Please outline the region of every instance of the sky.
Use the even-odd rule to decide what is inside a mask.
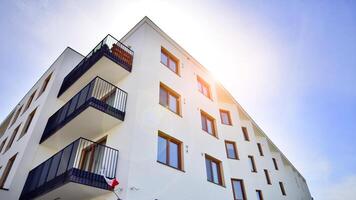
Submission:
[[[321,200],[353,199],[356,195],[356,181],[356,86],[356,1],[348,0],[327,1],[281,0],[216,1],[204,0],[190,1],[182,0],[172,1],[162,0],[140,1],[103,0],[99,1],[85,0],[70,1],[22,0],[0,1],[0,91],[0,120],[2,121],[32,86],[68,45],[85,55],[108,33],[120,38],[146,15],[152,20],[210,71],[232,94],[306,179],[313,197]]]

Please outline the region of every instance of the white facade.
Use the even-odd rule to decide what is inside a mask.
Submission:
[[[19,132],[10,149],[3,154],[4,148],[0,154],[1,177],[9,159],[17,153],[15,161],[0,193],[0,199],[19,199],[29,171],[36,167],[76,139],[82,137],[94,141],[107,136],[106,145],[119,150],[116,175],[121,184],[115,189],[122,200],[153,200],[234,199],[231,179],[243,179],[246,199],[256,200],[256,190],[261,190],[264,199],[271,200],[285,199],[298,200],[308,200],[312,199],[305,180],[302,176],[233,98],[220,84],[215,82],[210,73],[151,21],[146,16],[120,41],[134,50],[132,72],[110,82],[128,93],[125,119],[109,127],[105,124],[112,119],[100,118],[95,112],[79,116],[48,139],[41,144],[40,141],[48,119],[93,78],[96,72],[94,68],[85,73],[93,75],[89,79],[81,78],[60,97],[57,96],[64,78],[84,57],[70,48],[66,49],[28,93],[0,127],[3,133],[0,139],[0,144],[7,138],[6,144],[17,126],[21,123],[20,133],[29,114],[37,107],[36,113],[27,133],[19,140]],[[70,187],[80,183],[68,183],[35,198],[45,199],[117,199],[112,192],[89,186]],[[182,169],[178,170],[157,162],[157,143],[159,130],[182,142]],[[180,95],[181,115],[178,115],[159,104],[160,83],[164,84]],[[221,161],[222,186],[207,181],[205,158],[207,154]],[[161,51],[162,47],[178,58],[180,73],[176,74],[160,62]],[[217,138],[202,130],[201,109],[215,119]],[[13,125],[9,125],[19,106],[26,104],[29,96],[37,89],[34,100],[25,113],[21,114]],[[212,99],[207,98],[197,90],[197,75],[210,85]],[[228,159],[224,140],[236,142],[239,159]],[[96,123],[105,128],[100,133],[87,135],[78,129]],[[219,109],[230,111],[232,126],[221,124]],[[51,78],[45,92],[37,99],[38,93],[44,81],[52,72]],[[254,157],[257,173],[251,172],[248,158],[249,154]],[[245,141],[241,127],[247,127],[250,141]],[[268,170],[272,184],[267,184],[264,169]],[[261,143],[264,155],[261,156],[256,144]],[[283,182],[286,195],[282,195],[279,182]],[[276,159],[279,170],[275,169],[272,158]],[[113,75],[103,73],[102,75],[109,77]]]

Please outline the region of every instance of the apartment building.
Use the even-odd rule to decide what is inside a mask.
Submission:
[[[149,19],[145,17],[119,41],[109,34],[85,57],[71,48],[66,48],[63,52],[0,125],[0,199],[44,199],[48,200],[99,199],[113,200],[118,199],[113,190],[105,181],[102,175],[111,178],[116,177],[120,183],[114,191],[122,200],[195,200],[199,199],[254,200],[308,200],[312,199],[305,179],[221,84],[215,81],[206,69]]]

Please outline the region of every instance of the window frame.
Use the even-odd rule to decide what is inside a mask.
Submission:
[[[251,168],[251,172],[256,173],[257,173],[257,169],[255,161],[254,156],[250,155],[248,155],[249,161],[251,165],[252,169]]]
[[[5,146],[6,142],[8,138],[7,136],[1,143],[0,146],[0,153],[1,153]]]
[[[179,59],[167,50],[166,48],[162,47],[161,48],[161,53],[160,62],[170,70],[176,74],[176,75],[180,76],[180,64]],[[166,56],[167,58],[167,65],[163,62],[162,61],[162,54]],[[170,65],[171,61],[175,63],[176,67],[176,71],[173,70]]]
[[[39,89],[39,93],[36,99],[38,99],[46,90],[51,79],[53,72],[51,72],[46,78],[43,83],[40,90]]]
[[[205,154],[205,164],[207,179],[208,182],[221,186],[225,187],[224,179],[224,175],[223,170],[222,161],[219,160],[207,154]],[[217,167],[217,169],[218,183],[214,182],[214,178],[213,176],[214,172],[213,171],[213,167],[212,163],[216,163],[215,164]],[[208,160],[210,165],[209,168],[211,169],[210,173],[212,176],[213,177],[209,177],[207,163]],[[211,180],[208,179],[210,178]]]
[[[230,113],[230,111],[221,109],[219,109],[219,111],[221,122],[222,124],[232,126],[232,121]],[[223,113],[227,115],[228,123],[224,123],[223,120],[222,113],[223,115]]]
[[[28,116],[24,125],[19,136],[18,140],[20,140],[28,131],[28,130],[30,127],[33,121],[33,119],[35,116],[37,108],[35,108]]]
[[[280,181],[279,184],[281,192],[283,196],[287,196],[283,182]]]
[[[13,143],[14,142],[17,135],[19,131],[21,124],[19,124],[14,130],[7,144],[3,154],[5,154],[11,147]]]
[[[241,127],[242,128],[243,136],[245,141],[250,141],[249,133],[248,132],[247,127],[243,127],[245,126]]]
[[[19,106],[19,107],[14,116],[9,127],[9,128],[12,127],[12,126],[17,120],[21,113],[21,111],[23,107],[23,105]]]
[[[201,122],[201,126],[203,131],[204,131],[210,135],[216,137],[214,138],[218,138],[216,123],[216,122],[215,118],[210,115],[206,112],[202,110],[200,110]],[[208,126],[207,124],[208,120],[211,121],[212,127],[212,133],[209,133],[208,130]],[[204,127],[203,121],[204,119],[206,127]]]
[[[272,184],[269,173],[267,169],[264,169],[264,172],[267,184],[269,185],[273,185]]]
[[[4,186],[11,171],[14,163],[16,159],[17,153],[9,159],[3,172],[0,179],[0,188],[4,188]]]
[[[262,148],[262,144],[261,143],[257,143],[257,145],[260,156],[264,156],[264,153]]]
[[[177,115],[182,117],[181,102],[181,95],[166,85],[164,83],[160,82],[159,93],[159,104]],[[170,99],[169,97],[170,95],[176,98],[176,112],[170,109],[169,104],[170,106]],[[167,100],[166,105],[164,105],[161,101],[161,89],[163,89],[167,94],[166,98]]]
[[[263,195],[262,190],[256,190],[256,195],[260,198],[257,200],[264,200],[264,199]]]
[[[33,101],[37,91],[37,88],[31,95],[27,101],[27,102],[22,113],[23,114],[26,112],[31,105]]]
[[[279,170],[278,164],[276,158],[272,158],[272,162],[273,160],[275,170],[279,171],[277,170]]]
[[[198,91],[206,97],[211,100],[213,100],[212,97],[212,93],[210,84],[206,83],[208,82],[204,80],[204,79],[197,75],[198,89]],[[200,87],[201,85],[201,88],[205,87],[206,88],[208,93],[207,95],[205,94],[204,93],[203,89],[201,91]]]
[[[232,177],[231,182],[233,193],[233,199],[236,200],[247,200],[246,195],[245,187],[243,179],[239,179],[233,178]],[[242,195],[243,199],[236,199],[235,196],[236,198],[236,193],[234,185],[234,181],[239,182],[240,182]]]
[[[158,131],[157,144],[157,162],[164,165],[172,168],[177,170],[184,171],[183,154],[183,150],[182,145],[183,147],[183,142],[161,131]],[[159,151],[158,146],[158,139],[161,138],[162,138],[166,140],[166,163],[159,161],[158,156]],[[176,144],[178,148],[178,153],[177,157],[178,161],[178,167],[177,167],[170,165],[170,142]]]
[[[239,160],[238,152],[236,144],[236,142],[232,141],[225,140],[225,146],[227,157],[227,158],[232,159]],[[226,145],[231,144],[233,146],[235,155],[235,158],[229,156],[228,146]]]

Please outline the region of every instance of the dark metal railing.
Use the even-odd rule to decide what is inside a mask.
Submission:
[[[42,142],[53,134],[89,106],[91,106],[112,116],[122,120],[124,119],[127,99],[127,93],[108,82],[99,77],[96,77],[89,83],[78,93],[63,106],[55,113],[49,118],[45,129],[41,139],[41,143]]]
[[[29,173],[21,196],[25,199],[39,195],[58,186],[68,181],[71,181],[97,187],[108,188],[102,175],[112,178],[116,176],[117,165],[118,161],[119,151],[110,147],[83,138],[79,138],[51,157],[30,171]]]
[[[130,72],[131,72],[134,52],[130,48],[126,46],[110,35],[108,35],[81,61],[64,79],[62,85],[59,92],[58,97],[63,93],[76,81],[87,71],[91,68],[93,64],[97,61],[104,55],[111,59],[113,61],[117,63]]]

